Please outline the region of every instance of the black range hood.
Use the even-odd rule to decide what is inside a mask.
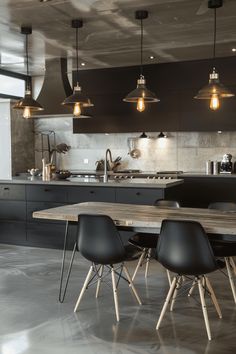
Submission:
[[[36,117],[43,117],[68,116],[72,116],[72,111],[65,107],[61,104],[66,97],[72,94],[72,89],[69,82],[67,74],[67,58],[56,58],[47,60],[45,64],[45,75],[43,85],[39,95],[37,101],[43,106],[44,110],[33,116]]]

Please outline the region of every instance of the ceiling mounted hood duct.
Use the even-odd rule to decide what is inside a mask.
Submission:
[[[61,116],[73,117],[73,111],[69,108],[62,105],[62,103],[66,97],[70,96],[73,92],[68,79],[67,72],[67,58],[56,58],[47,60],[45,66],[45,75],[43,85],[40,93],[37,99],[38,102],[44,107],[44,111],[43,111],[33,115],[37,118],[56,117],[63,117]]]

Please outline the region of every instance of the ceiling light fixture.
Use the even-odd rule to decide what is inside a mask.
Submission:
[[[229,98],[234,96],[234,94],[220,82],[218,73],[216,70],[215,66],[216,48],[216,9],[222,7],[223,3],[223,0],[209,0],[208,3],[208,8],[213,9],[214,9],[214,29],[213,52],[213,69],[211,74],[210,72],[209,80],[209,84],[203,87],[194,98],[199,99],[203,99],[210,100],[210,109],[215,110],[219,109],[220,105],[220,99]]]
[[[66,98],[62,103],[63,105],[72,106],[73,106],[73,115],[76,117],[80,117],[81,113],[81,108],[85,107],[89,107],[93,106],[89,98],[86,97],[82,92],[82,90],[79,84],[79,41],[78,34],[79,28],[83,28],[83,22],[82,20],[74,19],[76,20],[72,20],[71,25],[76,31],[76,85],[74,88],[73,94]]]
[[[236,48],[232,48],[232,52],[236,52]]]
[[[24,34],[26,39],[25,43],[25,47],[26,53],[25,52],[26,60],[27,74],[26,83],[25,96],[14,105],[13,108],[16,109],[23,110],[23,118],[27,118],[25,119],[31,118],[33,112],[39,111],[43,110],[43,107],[35,100],[32,97],[31,79],[29,73],[29,63],[28,42],[28,35],[32,35],[32,28],[30,27],[21,27],[21,33]]]
[[[156,58],[152,55],[148,57],[150,58],[148,59],[154,60]]]
[[[148,138],[148,137],[144,131],[139,137],[139,138],[143,139],[144,138]]]
[[[167,138],[167,135],[162,132],[161,131],[157,137],[158,139],[163,138]]]
[[[137,81],[137,88],[129,93],[129,94],[122,100],[126,102],[137,103],[137,110],[142,113],[145,109],[145,103],[149,103],[158,102],[159,100],[154,93],[147,89],[146,86],[146,82],[145,78],[143,74],[143,20],[147,18],[148,18],[148,11],[142,10],[140,10],[135,12],[135,19],[136,19],[140,20],[141,26],[141,38],[140,45],[141,43],[140,54],[140,76],[138,80]]]

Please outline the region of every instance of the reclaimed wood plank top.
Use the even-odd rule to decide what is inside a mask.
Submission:
[[[152,206],[114,203],[91,202],[63,206],[35,212],[33,214],[34,218],[77,222],[80,214],[103,214],[108,215],[113,219],[117,226],[123,226],[134,229],[147,229],[148,232],[154,232],[159,230],[164,219],[185,220],[192,220],[200,222],[204,228],[206,232],[210,233],[227,234],[236,235],[236,212],[226,212],[214,210],[195,208],[172,208]]]

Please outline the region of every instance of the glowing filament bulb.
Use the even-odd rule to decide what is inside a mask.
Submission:
[[[219,98],[217,94],[212,94],[210,102],[210,109],[215,110],[219,109],[220,105],[220,103]]]
[[[31,117],[31,114],[30,107],[26,106],[23,111],[23,118],[27,119]]]
[[[139,112],[143,112],[145,110],[145,106],[144,97],[143,99],[142,97],[138,99],[137,104],[137,109]]]
[[[80,103],[75,103],[74,107],[73,114],[75,117],[79,117],[81,114],[81,112]]]

